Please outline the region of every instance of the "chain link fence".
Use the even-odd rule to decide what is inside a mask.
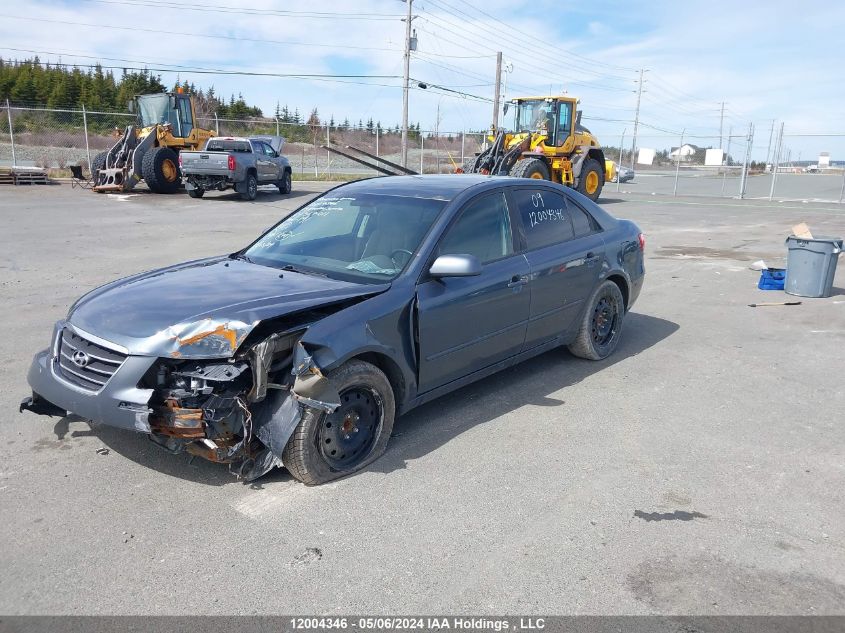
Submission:
[[[844,202],[845,198],[845,161],[836,159],[836,149],[845,146],[845,134],[811,135],[792,133],[783,126],[760,131],[749,125],[746,130],[729,129],[724,136],[644,131],[637,136],[637,152],[631,152],[631,137],[600,134],[607,158],[634,170],[635,176],[631,182],[606,183],[604,192],[628,191],[662,195],[680,195]],[[15,107],[0,106],[0,166],[42,167],[53,176],[68,176],[68,166],[81,165],[86,172],[92,157],[112,146],[128,124],[135,123],[135,115],[124,113]],[[288,139],[282,150],[290,161],[295,174],[303,177],[330,178],[377,175],[376,171],[323,148],[329,144],[343,151],[352,146],[397,164],[401,163],[401,135],[398,130],[289,123],[273,118],[228,119],[208,116],[197,118],[196,125],[226,136],[276,135]],[[484,148],[488,138],[484,132],[441,132],[413,130],[408,138],[408,167],[421,173],[451,173]]]

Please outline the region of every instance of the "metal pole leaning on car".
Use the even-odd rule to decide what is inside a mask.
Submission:
[[[843,167],[843,180],[842,187],[840,192],[839,203],[843,203],[843,198],[845,198],[845,167]]]
[[[619,192],[620,190],[621,175],[618,168],[621,168],[623,163],[623,151],[624,141],[627,129],[628,128],[624,128],[622,134],[620,144],[619,158],[617,172],[616,187],[616,191]]]
[[[326,169],[328,176],[331,177],[330,152],[328,149],[326,153],[327,158]],[[331,146],[330,137],[330,132],[329,123],[326,123],[326,146],[329,147]]]
[[[424,133],[421,131],[419,131],[420,137],[420,174],[424,174]]]
[[[780,128],[776,145],[775,152],[773,159],[772,169],[773,171],[769,199],[771,201],[774,195],[778,169],[782,150],[784,125],[782,121]]]
[[[88,131],[87,124],[87,115],[84,103],[82,106],[83,124],[85,140],[86,149],[86,153],[89,171],[91,171],[91,159],[90,152]],[[93,179],[93,173],[92,176]]]
[[[14,140],[13,128],[11,112],[10,103],[7,97],[6,102],[8,123],[9,129],[10,139],[12,158],[12,163],[13,167],[16,166],[16,158]]]
[[[721,192],[720,196],[724,196],[727,172],[730,165],[730,148],[732,136],[732,125],[729,128],[729,133],[727,139],[727,149],[724,157],[723,178]]]
[[[677,196],[677,189],[681,156],[682,148],[683,148],[685,132],[685,127],[681,134],[678,150],[676,164],[676,170],[675,175],[673,192],[673,196]]]

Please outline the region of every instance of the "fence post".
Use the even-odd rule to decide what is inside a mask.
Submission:
[[[92,172],[90,151],[89,142],[88,130],[87,125],[87,114],[86,109],[84,104],[82,105],[83,123],[84,131],[86,148],[86,152],[89,172]]]
[[[326,154],[327,158],[326,168],[329,179],[331,179],[330,153],[328,149]],[[328,122],[326,125],[326,146],[329,147],[330,145],[330,130]]]
[[[6,99],[7,115],[9,127],[10,141],[11,145],[12,159],[12,166],[15,167],[16,165],[16,157],[14,141],[13,127],[10,104],[8,99]]]
[[[424,158],[424,133],[420,130],[420,174],[424,174],[424,164],[423,162]]]
[[[842,187],[840,193],[839,203],[843,203],[843,198],[845,198],[845,168],[843,168],[843,182]]]
[[[624,128],[621,138],[620,145],[619,158],[617,170],[617,174],[616,191],[619,192],[620,190],[620,176],[619,172],[618,167],[622,166],[623,160],[623,151],[624,141],[627,129],[628,128]]]
[[[275,117],[276,133],[276,137],[280,136],[279,121],[278,117]]]
[[[305,160],[305,145],[304,143],[302,149],[301,170],[301,174],[303,174],[304,176],[305,170],[304,166]]]
[[[676,163],[676,169],[674,183],[673,193],[673,197],[675,197],[677,193],[677,189],[682,149],[684,143],[685,129],[681,133],[680,141]]]
[[[465,163],[465,131],[462,131],[461,138],[461,164],[462,168]]]
[[[220,135],[220,133],[219,122],[217,113],[215,111],[214,115],[215,123],[215,134]]]
[[[776,182],[778,169],[782,151],[783,139],[784,123],[782,122],[780,127],[773,163],[773,171],[769,198],[770,202],[773,198]]]
[[[722,185],[721,192],[720,196],[724,196],[726,180],[727,173],[730,161],[730,148],[732,136],[732,126],[729,126],[729,132],[727,142],[727,149],[724,160],[723,179]]]
[[[742,199],[744,198],[747,182],[748,161],[753,139],[754,127],[753,122],[749,123],[749,128],[746,143],[746,149],[744,159],[740,185],[740,191],[739,198]]]
[[[379,157],[379,146],[380,130],[380,126],[377,126],[375,131],[376,135],[375,144],[375,155]]]

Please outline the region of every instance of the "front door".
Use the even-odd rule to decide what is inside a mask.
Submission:
[[[475,198],[462,209],[457,220],[445,233],[437,249],[437,255],[454,254],[473,254],[483,265],[482,273],[477,276],[422,280],[417,291],[419,322],[419,392],[423,393],[520,353],[524,342],[530,306],[530,291],[527,284],[529,269],[525,256],[515,253],[511,219],[505,195],[501,190]]]

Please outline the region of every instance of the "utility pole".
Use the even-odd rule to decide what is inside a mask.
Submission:
[[[408,155],[408,119],[409,97],[409,86],[411,39],[412,5],[414,0],[405,0],[407,4],[406,26],[404,54],[403,97],[402,127],[401,144],[401,162],[403,167],[407,167]]]
[[[725,102],[723,101],[721,102],[720,125],[720,149],[723,149],[723,130],[724,116]]]
[[[637,100],[634,124],[632,146],[631,167],[632,171],[634,168],[637,140],[641,99],[643,88],[644,79],[643,76],[646,71],[645,69],[640,69],[639,84],[637,92]]]
[[[502,57],[502,52],[498,51],[496,57],[496,68],[495,91],[493,110],[493,120],[492,129],[495,135],[497,131],[499,123],[499,113],[501,94]]]

